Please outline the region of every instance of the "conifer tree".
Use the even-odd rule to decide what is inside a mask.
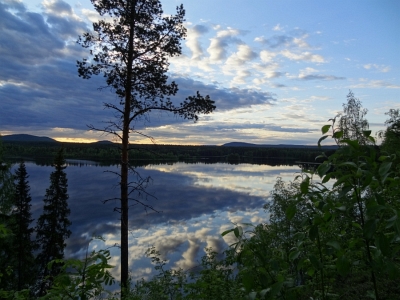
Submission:
[[[5,162],[3,158],[3,147],[1,139],[1,134],[0,136],[0,216],[2,220],[0,224],[4,224],[4,220],[3,220],[6,216],[10,214],[12,205],[12,197],[13,187],[12,174],[10,171],[11,165]]]
[[[15,187],[14,206],[12,214],[12,220],[13,242],[12,244],[14,260],[13,264],[15,277],[14,287],[18,290],[28,288],[32,281],[32,273],[34,269],[34,259],[33,252],[35,248],[34,242],[30,239],[35,228],[29,228],[32,222],[30,188],[29,183],[27,180],[28,176],[24,162],[21,162],[15,173]]]
[[[198,92],[178,103],[171,98],[176,95],[179,86],[173,81],[168,81],[168,59],[181,54],[181,41],[186,35],[186,30],[183,26],[185,11],[182,5],[177,7],[176,15],[168,15],[164,14],[160,0],[90,0],[101,17],[98,22],[93,23],[93,30],[82,35],[77,42],[90,51],[91,57],[77,62],[79,76],[85,79],[89,79],[94,75],[104,75],[106,83],[119,97],[119,103],[104,103],[105,107],[114,110],[116,114],[116,121],[109,121],[107,128],[99,129],[89,125],[90,128],[112,134],[121,140],[120,202],[121,222],[121,281],[123,289],[127,288],[129,255],[128,248],[128,234],[129,222],[128,215],[130,195],[129,171],[131,167],[129,163],[129,138],[132,133],[140,133],[134,127],[135,122],[147,118],[151,112],[169,112],[187,119],[197,120],[199,114],[209,114],[215,109],[214,103],[208,95],[204,97]],[[104,15],[111,18],[102,18]]]
[[[10,227],[12,222],[11,213],[13,205],[13,187],[14,187],[12,174],[10,170],[11,165],[3,160],[3,149],[0,135],[0,289],[10,289],[13,282],[12,274],[9,274],[12,267],[10,264],[12,256],[12,232]]]
[[[53,165],[55,169],[50,176],[50,186],[46,191],[43,214],[39,218],[37,224],[37,234],[36,238],[40,251],[37,257],[37,263],[39,268],[38,277],[38,295],[41,296],[48,290],[52,283],[52,279],[59,273],[61,265],[54,263],[51,269],[46,268],[49,262],[56,259],[64,259],[65,240],[69,238],[71,232],[68,228],[72,224],[68,218],[71,210],[68,208],[67,177],[65,172],[66,164],[63,154],[63,149],[60,149],[56,157]]]

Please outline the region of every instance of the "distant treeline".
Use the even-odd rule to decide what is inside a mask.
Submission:
[[[158,144],[146,145],[139,144],[132,145],[129,154],[131,161],[146,161],[150,162],[159,161],[203,161],[216,162],[227,161],[233,163],[243,162],[254,163],[259,163],[272,160],[297,161],[307,161],[314,162],[316,156],[320,155],[323,150],[316,147],[306,147],[302,146],[298,148],[292,146],[287,148],[249,147],[207,146],[177,145],[162,145]],[[118,144],[106,143],[66,143],[34,142],[3,142],[5,158],[30,160],[29,159],[46,161],[55,156],[58,150],[62,147],[65,149],[65,158],[70,159],[77,159],[101,161],[109,163],[120,161],[120,152]],[[334,151],[336,150],[329,150],[327,154]]]

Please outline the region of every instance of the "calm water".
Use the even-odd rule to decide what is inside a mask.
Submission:
[[[163,258],[168,259],[170,267],[180,267],[185,270],[198,265],[205,247],[211,247],[217,251],[224,251],[233,240],[231,236],[221,237],[220,233],[234,226],[233,223],[250,223],[257,224],[267,221],[268,217],[262,207],[268,198],[278,176],[291,181],[300,169],[296,166],[276,166],[243,164],[235,165],[219,163],[213,164],[196,164],[174,163],[175,164],[150,165],[136,169],[143,178],[151,177],[146,192],[151,196],[132,194],[134,198],[155,208],[158,212],[147,210],[133,202],[130,211],[130,253],[132,274],[134,279],[151,277],[153,269],[148,258],[143,256],[147,248],[154,246],[161,252]],[[67,169],[70,215],[72,235],[67,242],[66,257],[83,257],[90,238],[94,235],[102,235],[107,242],[91,242],[90,248],[104,249],[119,243],[119,213],[113,209],[119,205],[118,201],[112,200],[103,205],[103,201],[117,197],[119,193],[118,178],[113,172],[118,172],[118,166],[100,166],[93,162],[85,161],[69,161]],[[41,213],[43,205],[43,198],[49,185],[49,176],[53,169],[49,166],[40,166],[30,162],[26,164],[31,190],[33,215],[36,220]],[[113,258],[111,264],[117,266],[112,272],[119,278],[119,248],[111,247]]]

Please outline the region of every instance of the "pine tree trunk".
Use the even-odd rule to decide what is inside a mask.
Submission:
[[[129,159],[128,155],[129,145],[130,117],[132,82],[132,70],[134,46],[133,40],[134,34],[136,0],[131,2],[131,11],[130,28],[128,52],[127,71],[124,112],[122,140],[122,152],[121,175],[121,288],[122,286],[121,295],[122,299],[124,294],[124,289],[128,288],[129,261],[128,248],[128,208],[129,210],[128,201],[128,186],[129,164]]]

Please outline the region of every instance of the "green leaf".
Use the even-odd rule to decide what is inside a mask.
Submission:
[[[333,187],[335,187],[343,183],[344,182],[345,182],[350,178],[352,178],[352,174],[348,174],[346,175],[345,175],[339,178],[338,179],[334,184]]]
[[[257,293],[258,292],[251,292],[250,294],[249,292],[248,299],[252,300],[256,299]]]
[[[324,159],[328,158],[326,154],[325,153],[321,153],[323,154],[317,156],[315,159],[316,160],[320,159],[321,158],[326,158]]]
[[[274,296],[278,294],[282,288],[284,283],[282,280],[281,282],[277,282],[271,286],[271,293],[270,293],[272,298],[274,298]]]
[[[309,236],[312,241],[313,241],[317,238],[318,234],[318,226],[314,225],[312,225],[309,231]]]
[[[334,131],[333,138],[338,139],[342,138],[343,136],[343,131],[336,131],[335,133]]]
[[[365,130],[367,131],[363,131],[363,135],[368,138],[371,134],[372,131],[370,130]]]
[[[328,241],[327,244],[328,245],[332,247],[337,250],[340,250],[341,249],[340,244],[336,241]]]
[[[290,251],[289,258],[290,260],[294,260],[297,259],[300,254],[300,251],[296,250],[291,252]]]
[[[355,169],[359,168],[358,167],[354,162],[345,162],[343,163],[342,163],[338,166],[347,166],[351,167]]]
[[[384,176],[389,170],[391,168],[392,162],[386,161],[382,163],[379,168],[379,174],[381,177],[385,177]]]
[[[381,155],[383,156],[380,156],[378,160],[382,162],[390,158],[390,157],[386,155]]]
[[[389,239],[383,234],[380,234],[378,237],[377,243],[383,255],[388,256],[390,255],[390,243]]]
[[[368,138],[369,142],[370,141],[375,144],[376,144],[376,141],[374,137],[370,136]]]
[[[294,205],[290,205],[286,210],[286,217],[289,219],[287,220],[292,220],[297,210],[296,206]]]
[[[240,238],[242,236],[243,232],[243,230],[241,226],[236,226],[238,227],[234,228],[233,232],[234,232],[236,238]]]
[[[300,185],[300,189],[303,194],[307,194],[308,192],[309,187],[310,179],[307,175],[306,178],[302,181]]]
[[[374,234],[376,230],[376,222],[378,222],[374,219],[370,219],[369,221],[368,219],[364,226],[364,235],[367,239],[371,239]]]
[[[318,270],[319,268],[320,270],[320,263],[316,256],[312,254],[311,254],[309,258],[310,260],[310,261],[314,267],[314,268]]]
[[[329,136],[327,135],[323,136],[318,140],[318,147],[321,147],[321,142],[327,138]]]
[[[333,173],[329,173],[325,176],[324,177],[322,181],[323,184],[329,181],[330,179],[333,175]]]
[[[378,205],[375,203],[371,204],[373,205],[367,205],[366,210],[367,208],[367,215],[369,216],[373,216],[378,212],[385,209],[386,207],[382,205]]]
[[[361,230],[362,228],[360,224],[355,222],[352,222],[352,226],[356,228]]]
[[[254,279],[251,273],[249,272],[245,272],[242,276],[242,281],[243,285],[247,291],[251,290],[253,286],[254,282]]]
[[[345,140],[341,140],[341,142],[345,143],[351,147],[357,150],[359,149],[359,144],[357,140],[355,140],[343,139]]]
[[[331,127],[331,125],[324,125],[321,129],[322,134],[326,134],[329,130]]]
[[[229,233],[233,231],[234,231],[234,229],[230,229],[228,230],[227,230],[221,233],[221,236],[224,236]]]
[[[331,165],[329,163],[325,162],[320,165],[319,166],[317,170],[318,174],[321,178],[328,172],[331,167]]]
[[[399,218],[395,221],[394,226],[394,227],[398,235],[400,235],[400,218]]]
[[[336,262],[336,267],[338,271],[338,272],[341,276],[345,276],[349,273],[351,266],[351,264],[349,260],[346,256],[342,255],[344,256],[338,257],[338,258]]]
[[[268,288],[267,289],[263,289],[260,293],[261,298],[264,298],[266,294],[267,293],[272,289]]]
[[[345,212],[347,210],[346,206],[342,205],[344,206],[336,207],[335,208],[335,209],[340,211]]]

